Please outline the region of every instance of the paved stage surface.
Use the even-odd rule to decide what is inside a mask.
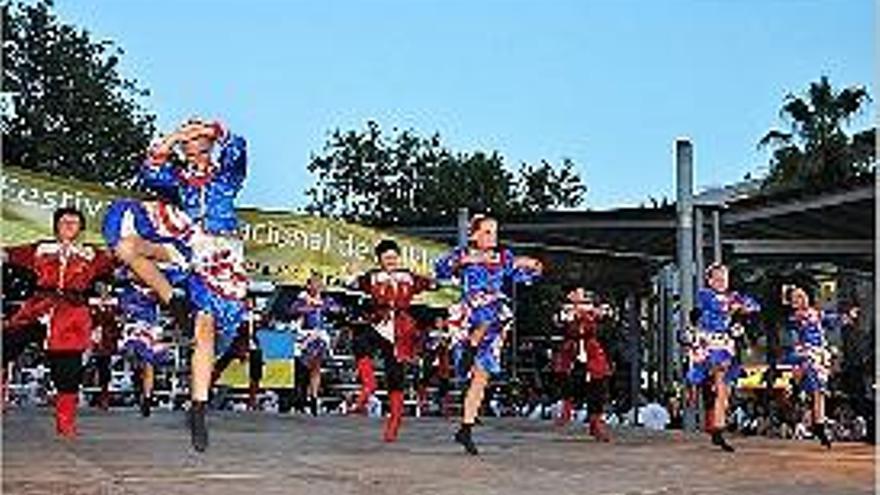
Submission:
[[[273,494],[497,494],[512,495],[527,494],[654,495],[677,494],[806,495],[874,493],[874,447],[861,444],[838,444],[828,453],[814,443],[731,437],[739,451],[731,455],[714,450],[703,437],[671,432],[649,433],[642,430],[618,430],[614,444],[599,444],[585,437],[579,428],[554,428],[550,422],[490,418],[474,432],[482,451],[480,458],[468,457],[450,439],[456,425],[441,419],[406,419],[399,443],[388,446],[380,441],[381,420],[360,417],[328,417],[314,418],[257,413],[215,413],[210,416],[211,448],[202,455],[190,451],[183,413],[160,412],[145,420],[132,411],[80,411],[80,439],[74,442],[56,441],[48,409],[13,409],[3,416],[3,494],[197,494],[252,495]]]

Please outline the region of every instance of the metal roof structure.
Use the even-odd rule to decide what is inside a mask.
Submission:
[[[694,197],[698,228],[711,235],[716,220],[725,258],[767,258],[803,261],[829,261],[872,271],[876,240],[875,203],[877,183],[864,182],[820,193],[786,193],[764,194],[751,182],[708,191]],[[625,208],[603,211],[557,211],[525,218],[508,219],[500,224],[500,238],[503,243],[516,249],[539,254],[551,260],[564,256],[577,270],[578,263],[584,265],[584,273],[579,273],[585,283],[597,282],[605,286],[640,284],[659,266],[676,260],[676,212],[674,204],[655,207]],[[457,227],[450,225],[409,226],[398,228],[405,233],[452,242],[457,238]],[[714,236],[698,234],[697,238],[704,238],[703,249],[712,251]]]

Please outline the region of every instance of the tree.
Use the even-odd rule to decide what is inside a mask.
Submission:
[[[12,107],[3,112],[2,127],[5,138],[5,162],[62,177],[77,178],[117,186],[127,184],[136,175],[137,167],[153,133],[155,117],[144,110],[137,100],[149,93],[138,87],[136,81],[123,78],[117,70],[123,50],[108,40],[94,41],[89,32],[61,22],[52,11],[52,0],[43,0],[35,3],[7,3],[2,6],[4,42],[3,47],[3,92],[11,97]]]
[[[533,213],[544,211],[554,207],[561,207],[570,208],[578,206],[582,201],[587,189],[580,177],[575,170],[575,163],[566,157],[558,171],[549,163],[542,160],[540,166],[534,167],[524,163],[520,170],[520,180],[522,200],[522,207],[525,211]]]
[[[331,135],[329,141],[324,145],[323,155],[313,154],[307,168],[312,173],[316,175],[318,185],[309,189],[306,194],[312,199],[306,210],[324,216],[335,216],[361,222],[373,215],[380,192],[376,185],[384,179],[378,176],[386,168],[379,163],[387,161],[387,151],[378,126],[375,122],[368,122],[366,131],[359,133],[355,131],[343,132],[337,129]]]
[[[834,89],[825,76],[817,82],[813,82],[803,96],[788,94],[779,115],[789,124],[789,131],[772,129],[759,141],[759,147],[769,147],[773,149],[769,173],[764,181],[764,189],[823,189],[830,185],[841,184],[874,172],[875,129],[863,131],[851,137],[845,132],[845,128],[870,100],[867,90],[859,85],[839,90]]]
[[[565,159],[558,169],[545,160],[535,167],[524,163],[516,174],[508,170],[503,157],[496,151],[453,152],[443,145],[438,133],[424,139],[414,131],[393,129],[390,136],[384,135],[376,122],[370,120],[363,131],[332,131],[320,154],[313,154],[307,169],[315,176],[316,184],[307,191],[310,201],[306,211],[370,224],[393,223],[423,223],[455,215],[459,207],[466,207],[474,211],[488,211],[502,218],[524,213],[536,213],[555,208],[566,208],[580,205],[586,190],[571,160]]]

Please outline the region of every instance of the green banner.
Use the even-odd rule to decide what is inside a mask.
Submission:
[[[274,212],[242,207],[239,214],[248,272],[255,281],[269,281],[280,284],[302,284],[311,273],[317,272],[335,286],[374,266],[373,246],[383,238],[395,238],[401,247],[404,265],[418,273],[430,275],[435,258],[449,248],[442,244],[316,216],[286,212]],[[63,205],[74,206],[83,212],[88,220],[83,241],[103,244],[100,228],[107,206],[117,198],[138,196],[130,191],[108,188],[97,184],[34,173],[16,167],[4,166],[2,174],[2,228],[0,243],[5,246],[31,242],[52,237],[51,219],[53,210]],[[444,305],[454,298],[453,291],[428,295],[430,302]]]

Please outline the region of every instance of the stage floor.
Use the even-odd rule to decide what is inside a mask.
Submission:
[[[474,430],[481,451],[481,457],[469,457],[450,439],[456,424],[436,418],[406,418],[399,443],[389,445],[381,442],[381,420],[360,417],[324,417],[282,416],[265,413],[213,413],[209,418],[211,446],[206,454],[196,454],[189,449],[184,413],[158,412],[146,420],[133,411],[80,411],[80,439],[73,442],[55,440],[51,415],[47,409],[12,409],[3,416],[3,494],[163,494],[380,494],[403,495],[412,494],[597,495],[724,494],[759,495],[798,494],[869,494],[874,492],[874,447],[862,444],[837,444],[830,453],[821,449],[818,443],[730,437],[739,450],[733,455],[714,450],[704,437],[671,432],[654,433],[630,429],[616,431],[615,443],[601,445],[587,438],[579,427],[556,428],[549,422],[491,418]]]

